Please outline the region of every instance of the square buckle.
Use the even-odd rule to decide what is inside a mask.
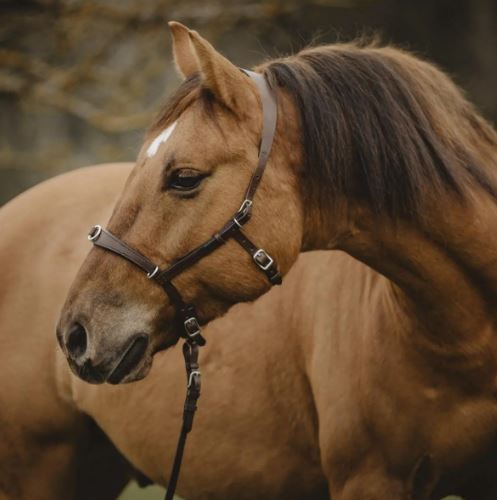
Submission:
[[[194,317],[189,317],[191,318],[187,318],[184,322],[184,326],[186,334],[190,339],[195,337],[201,333],[201,329],[197,319]]]
[[[253,259],[256,264],[264,271],[268,270],[270,268],[274,261],[266,251],[261,248],[260,247],[253,255]]]

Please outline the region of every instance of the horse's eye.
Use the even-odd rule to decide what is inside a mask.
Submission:
[[[180,169],[171,173],[167,184],[168,188],[176,190],[185,191],[189,191],[194,189],[198,187],[206,175],[197,171],[193,169]]]

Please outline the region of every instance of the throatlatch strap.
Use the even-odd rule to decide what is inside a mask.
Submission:
[[[281,285],[282,281],[281,275],[273,258],[263,249],[256,246],[244,233],[240,228],[232,234],[233,239],[251,256],[254,262],[262,272],[264,272],[272,285]]]

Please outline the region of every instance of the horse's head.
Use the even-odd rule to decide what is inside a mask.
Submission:
[[[186,80],[152,128],[107,226],[109,233],[164,270],[217,233],[231,220],[239,208],[257,165],[263,126],[261,94],[253,80],[226,59],[196,33],[177,23],[171,23],[176,65]],[[147,374],[154,353],[175,343],[181,333],[174,297],[136,265],[110,251],[97,247],[91,250],[74,282],[62,312],[58,330],[58,338],[72,368],[79,376],[91,382],[117,382],[137,380]],[[262,247],[277,263],[283,275],[295,260],[302,244],[303,216],[295,166],[298,161],[299,147],[288,149],[288,144],[296,141],[294,126],[289,128],[283,141],[281,119],[267,168],[254,197],[250,220],[242,227],[246,236],[258,246],[254,249],[228,234],[221,236],[222,243],[202,258],[191,262],[170,280],[186,304],[195,304],[200,322],[204,323],[222,314],[234,303],[256,299],[271,286],[266,273],[260,271],[269,264],[265,253],[254,256],[254,250]]]

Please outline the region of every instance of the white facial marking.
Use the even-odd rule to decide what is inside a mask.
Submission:
[[[176,126],[177,122],[175,122],[162,131],[151,143],[147,150],[147,157],[153,157],[157,152],[161,144],[167,141],[174,130]]]

